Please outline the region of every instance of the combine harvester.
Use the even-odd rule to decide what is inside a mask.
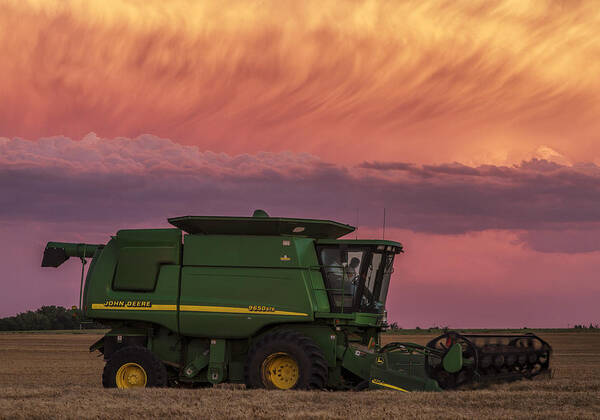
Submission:
[[[82,309],[86,317],[111,327],[111,331],[89,348],[103,353],[106,363],[102,377],[104,387],[158,387],[170,385],[204,386],[226,382],[245,384],[248,388],[357,390],[369,388],[382,388],[403,391],[438,391],[475,383],[530,378],[549,371],[550,345],[535,335],[467,335],[450,332],[434,339],[427,346],[396,342],[381,346],[380,333],[387,328],[385,304],[395,256],[402,252],[402,244],[393,241],[337,239],[354,231],[354,227],[332,221],[269,217],[263,210],[257,210],[252,217],[221,217],[187,216],[168,219],[177,228],[121,230],[105,245],[48,242],[44,254],[42,267],[58,267],[70,257],[92,258],[83,289]]]

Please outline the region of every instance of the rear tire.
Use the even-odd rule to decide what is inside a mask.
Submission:
[[[247,388],[290,389],[322,389],[327,385],[328,372],[327,363],[319,347],[309,338],[295,331],[284,330],[268,333],[253,344],[248,354],[245,369],[245,382]]]
[[[150,351],[144,347],[134,346],[123,348],[113,353],[105,365],[102,377],[102,383],[105,388],[119,388],[124,389],[142,387],[163,387],[167,385],[167,371],[165,365]]]

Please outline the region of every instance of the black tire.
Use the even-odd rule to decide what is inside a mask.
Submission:
[[[112,354],[111,357],[107,362],[104,368],[102,378],[102,383],[105,388],[117,388],[117,373],[121,367],[128,363],[132,363],[140,365],[146,375],[146,387],[163,387],[167,385],[167,371],[165,365],[150,351],[144,347],[134,346],[129,346],[121,349]]]
[[[282,354],[289,356],[297,363],[298,371],[298,379],[291,389],[322,389],[327,385],[328,373],[327,362],[319,347],[309,338],[297,332],[288,330],[270,332],[254,343],[250,349],[247,357],[245,369],[245,382],[247,388],[266,388],[277,389],[277,387],[265,380],[263,376],[263,364],[271,355]]]

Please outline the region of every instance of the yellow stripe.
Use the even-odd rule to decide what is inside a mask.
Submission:
[[[395,386],[385,383],[382,381],[376,379],[372,379],[372,383],[373,383],[380,386],[386,387],[404,392],[408,393],[409,391],[405,389]]]
[[[150,307],[116,306],[109,306],[102,304],[92,304],[92,309],[109,310],[143,310],[172,311],[177,311],[177,305],[168,305],[154,304]]]
[[[254,314],[263,315],[278,315],[301,316],[308,316],[308,314],[295,312],[281,311],[276,310],[274,311],[252,311],[247,308],[233,307],[207,306],[185,305],[180,305],[180,311],[203,312],[232,313]]]
[[[187,305],[180,305],[180,311],[193,312],[233,313],[237,313],[261,315],[276,315],[299,316],[308,316],[308,314],[295,312],[281,311],[252,311],[247,308],[233,307],[205,306]],[[149,307],[108,306],[103,304],[98,304],[94,303],[91,308],[94,310],[138,310],[177,311],[177,305],[167,305],[153,304]]]

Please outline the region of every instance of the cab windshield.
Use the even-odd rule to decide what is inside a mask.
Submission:
[[[360,312],[382,313],[384,309],[391,275],[393,271],[393,262],[396,250],[383,247],[341,246],[318,246],[318,254],[332,311],[345,313]]]

